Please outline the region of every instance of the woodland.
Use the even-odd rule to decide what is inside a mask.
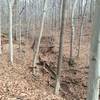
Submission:
[[[100,96],[99,92],[100,90],[99,86],[100,74],[100,0],[0,0],[0,100],[100,100]]]

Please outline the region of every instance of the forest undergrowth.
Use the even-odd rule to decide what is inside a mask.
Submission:
[[[39,77],[38,77],[34,79],[34,77],[32,73],[33,52],[31,48],[32,44],[32,40],[27,43],[24,44],[22,43],[21,51],[20,52],[18,42],[14,41],[14,64],[10,66],[8,59],[8,40],[6,35],[2,35],[3,53],[0,62],[0,100],[84,100],[86,99],[87,89],[88,71],[89,65],[89,61],[86,59],[89,59],[90,37],[91,29],[91,25],[89,24],[85,27],[84,31],[84,35],[81,43],[81,47],[80,54],[79,58],[76,57],[77,50],[76,46],[77,44],[77,40],[75,40],[76,42],[74,46],[74,52],[75,62],[73,66],[69,66],[68,62],[69,60],[69,52],[70,34],[69,36],[70,29],[70,25],[68,29],[65,29],[64,47],[63,54],[63,64],[61,78],[61,83],[60,96],[56,96],[52,93],[54,93],[55,79],[57,64],[59,46],[58,45],[59,41],[59,36],[58,34],[54,32],[53,37],[49,36],[43,36],[41,42],[39,56],[39,61],[37,64],[40,70]]]

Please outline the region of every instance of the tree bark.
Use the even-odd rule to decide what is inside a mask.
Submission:
[[[90,62],[89,75],[88,90],[88,95],[87,100],[99,100],[99,87],[100,73],[100,26],[99,28],[100,24],[100,18],[99,20],[100,12],[100,0],[96,0],[96,5],[95,16],[93,30],[92,36],[91,47]]]
[[[75,30],[75,23],[74,25],[75,21],[75,11],[77,6],[78,0],[75,0],[72,11],[72,15],[71,20],[72,18],[71,22],[72,20],[71,24],[72,22],[72,29],[71,33],[70,46],[70,56],[69,65],[72,65],[73,61],[73,45],[75,37],[75,33],[76,35]]]
[[[9,14],[10,18],[9,16],[10,24],[9,37],[9,51],[10,55],[9,53],[10,60],[10,63],[13,64],[13,43],[12,30],[12,6],[13,5],[9,4]]]
[[[40,34],[39,35],[39,39],[37,45],[35,54],[33,58],[34,58],[33,61],[33,66],[35,69],[36,65],[38,56],[40,44],[42,37],[43,33],[44,25],[46,15],[47,5],[47,1],[49,0],[45,0],[44,4],[43,15],[41,26]],[[36,73],[34,69],[33,71],[34,75]],[[38,71],[38,68],[37,69]]]
[[[63,47],[64,33],[64,26],[65,12],[65,6],[66,0],[62,0],[62,11],[61,15],[62,13],[61,26],[60,39],[59,47],[59,51],[58,64],[57,71],[56,80],[55,93],[57,96],[59,93],[60,87],[60,83],[61,71],[62,65],[63,51]]]
[[[81,21],[80,30],[78,43],[78,50],[77,57],[79,57],[80,53],[81,43],[83,31],[85,18],[86,9],[88,1],[89,0],[86,0],[86,3],[85,4],[83,13]]]
[[[1,3],[0,4],[0,56],[2,54],[1,45]],[[0,2],[2,1],[0,0]]]

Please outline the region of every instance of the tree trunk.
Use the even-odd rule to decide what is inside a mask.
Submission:
[[[12,30],[12,6],[13,5],[9,4],[9,11],[10,9],[9,14],[10,18],[9,16],[10,24],[9,37],[9,51],[10,55],[9,53],[10,60],[10,63],[13,64],[13,43]]]
[[[72,65],[73,61],[73,45],[75,37],[75,33],[76,35],[75,30],[75,19],[76,21],[75,16],[75,12],[78,2],[78,0],[75,0],[72,11],[72,21],[71,19],[72,23],[71,21],[72,25],[72,30],[71,34],[70,47],[70,56],[69,65]]]
[[[90,5],[90,11],[89,22],[93,21],[92,20],[92,15],[93,11],[92,13],[93,9],[92,11],[93,7],[92,9],[93,5],[93,0],[91,0]]]
[[[20,28],[19,37],[19,48],[21,53],[21,42],[22,38],[21,40],[22,32],[22,24],[21,20],[21,16],[20,14],[19,23]]]
[[[83,13],[81,21],[80,31],[79,35],[78,46],[78,51],[77,56],[78,58],[80,54],[81,42],[83,31],[84,24],[85,18],[85,14],[88,1],[89,0],[86,0],[86,3],[85,4]]]
[[[60,84],[61,70],[62,65],[63,51],[63,47],[64,33],[64,25],[65,11],[65,6],[66,0],[62,0],[62,11],[61,15],[62,13],[61,26],[60,38],[59,49],[59,53],[58,62],[57,73],[56,80],[55,93],[57,96],[59,93],[60,88]]]
[[[39,38],[37,45],[36,51],[34,57],[33,56],[34,60],[33,58],[34,62],[33,60],[33,66],[35,69],[36,65],[38,56],[40,44],[42,38],[44,26],[45,19],[46,15],[47,5],[48,0],[45,0],[43,12],[43,16],[42,20],[40,33]],[[37,74],[34,69],[33,71],[34,75],[36,73]],[[38,68],[37,69],[38,71]]]
[[[2,54],[1,45],[1,3],[0,4],[0,56]],[[0,2],[2,1],[0,0]]]
[[[99,20],[100,12],[100,0],[96,0],[96,5],[95,16],[94,25],[93,29],[95,29],[93,31],[91,45],[91,56],[90,54],[91,58],[90,56],[90,62],[89,75],[88,90],[88,95],[87,100],[99,100],[99,87],[100,73],[100,26],[99,28],[100,24],[100,18]]]

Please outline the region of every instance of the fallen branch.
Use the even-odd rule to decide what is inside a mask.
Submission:
[[[39,57],[39,64],[42,65],[51,73],[52,77],[52,78],[56,77],[56,75],[54,71],[52,70],[50,66],[47,62],[42,60],[40,56]]]

